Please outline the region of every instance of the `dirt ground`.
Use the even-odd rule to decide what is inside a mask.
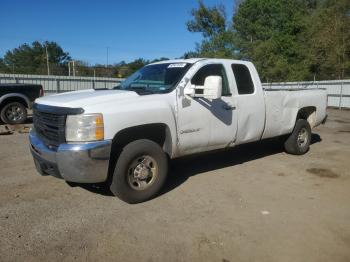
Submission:
[[[213,261],[350,261],[350,111],[329,110],[328,122],[314,130],[313,143],[309,152],[303,156],[294,156],[284,153],[279,144],[270,141],[246,145],[225,152],[213,153],[176,160],[171,163],[171,175],[164,191],[160,196],[148,202],[136,205],[129,205],[112,196],[108,190],[97,186],[69,187],[64,181],[51,177],[42,177],[37,174],[29,150],[27,134],[1,135],[0,141],[0,261]]]

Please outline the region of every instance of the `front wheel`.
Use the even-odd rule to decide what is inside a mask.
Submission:
[[[164,184],[166,180],[168,169],[167,157],[161,147],[156,143],[150,140],[144,139],[140,139],[127,144],[123,149],[116,163],[111,185],[110,188],[113,194],[120,198],[122,200],[129,203],[137,203],[146,201],[157,195]]]
[[[25,122],[27,118],[27,112],[26,108],[22,103],[16,102],[10,102],[1,109],[1,119],[4,123],[9,124],[21,124]]]
[[[285,151],[288,153],[296,155],[300,155],[305,154],[308,150],[310,145],[311,139],[311,128],[309,124],[306,120],[302,119],[298,119],[292,133],[285,142],[284,145]]]

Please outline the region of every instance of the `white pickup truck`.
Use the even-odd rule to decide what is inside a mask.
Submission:
[[[311,138],[311,129],[326,120],[326,91],[321,89],[302,89],[264,90],[254,65],[250,62],[224,59],[188,59],[166,61],[150,64],[136,72],[112,90],[84,90],[43,97],[36,100],[34,107],[33,128],[29,135],[32,153],[38,172],[44,175],[51,175],[62,178],[68,182],[89,183],[107,182],[112,192],[125,202],[136,203],[148,200],[157,194],[165,182],[168,171],[168,159],[211,150],[231,147],[241,144],[273,137],[285,137],[284,143],[285,149],[288,153],[300,155],[308,151]]]

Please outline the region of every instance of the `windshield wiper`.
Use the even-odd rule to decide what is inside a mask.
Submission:
[[[155,92],[146,88],[145,86],[134,86],[126,88],[122,88],[122,86],[121,85],[113,87],[114,90],[119,90],[130,91],[134,91],[138,93],[139,94],[154,94]]]
[[[139,94],[154,94],[155,92],[150,90],[143,86],[132,86],[134,87],[130,87],[126,89],[122,89],[125,90],[134,91],[138,93]]]

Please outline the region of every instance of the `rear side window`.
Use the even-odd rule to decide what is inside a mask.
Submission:
[[[229,87],[226,73],[224,68],[222,64],[210,64],[204,66],[198,70],[198,71],[194,76],[191,81],[191,84],[196,85],[203,86],[205,81],[206,76],[221,76],[222,78],[222,96],[227,96],[231,95],[231,93]]]
[[[250,72],[247,66],[246,66],[242,64],[232,64],[231,67],[236,81],[238,92],[238,94],[250,94],[254,93],[254,87]]]

